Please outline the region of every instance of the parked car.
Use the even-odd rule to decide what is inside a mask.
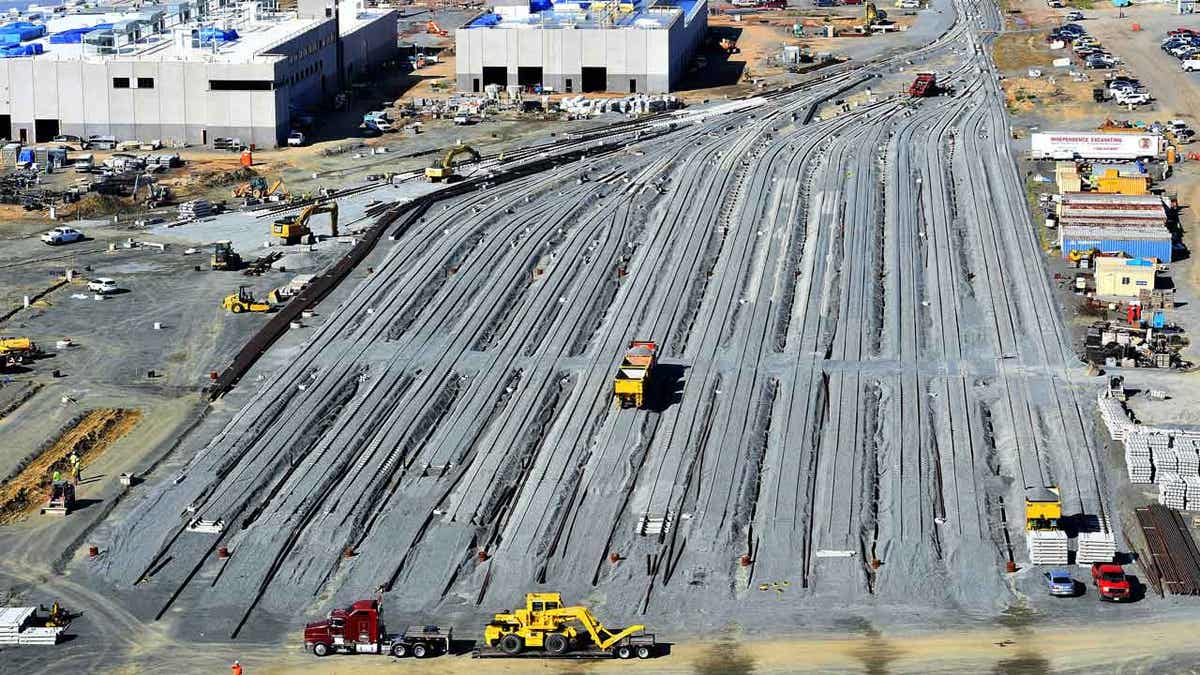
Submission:
[[[1200,69],[1200,59],[1194,59],[1190,58],[1182,61],[1181,66],[1182,70],[1188,72],[1194,72]]]
[[[70,146],[76,150],[83,149],[84,141],[81,137],[74,135],[63,134],[55,136],[51,143]]]
[[[1049,595],[1059,597],[1068,597],[1076,595],[1076,583],[1069,571],[1062,569],[1052,569],[1044,574],[1047,584],[1047,590]]]
[[[1121,105],[1141,105],[1150,103],[1151,99],[1149,95],[1143,92],[1130,92],[1126,93],[1119,93],[1114,97],[1117,103]]]
[[[41,240],[48,245],[57,245],[75,242],[83,240],[84,236],[82,232],[70,227],[57,227],[41,235]]]
[[[1121,566],[1113,563],[1093,563],[1091,570],[1093,582],[1097,588],[1101,600],[1122,601],[1131,599],[1131,586]]]
[[[96,279],[90,280],[87,285],[87,289],[91,292],[101,294],[108,294],[116,292],[118,288],[115,280],[110,278],[101,277]]]
[[[1084,16],[1081,12],[1077,11],[1072,11],[1067,14],[1065,18],[1069,21],[1074,21],[1083,20]]]
[[[293,147],[303,146],[306,140],[304,134],[299,131],[292,131],[287,138],[287,145]]]

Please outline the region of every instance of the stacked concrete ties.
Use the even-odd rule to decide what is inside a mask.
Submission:
[[[1133,422],[1122,402],[1108,395],[1107,389],[1098,394],[1098,408],[1111,438],[1122,442],[1129,480],[1133,483],[1158,485],[1159,491],[1159,502],[1171,508],[1182,510],[1200,510],[1200,430],[1141,425]]]

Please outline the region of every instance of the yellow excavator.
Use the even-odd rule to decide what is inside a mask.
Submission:
[[[471,147],[462,143],[458,143],[447,151],[443,158],[426,169],[425,174],[429,182],[452,181],[457,177],[454,170],[454,159],[460,155],[466,154],[470,156],[473,161],[480,161],[481,157],[479,153]]]
[[[239,286],[238,292],[227,296],[223,300],[222,305],[224,309],[235,314],[246,312],[267,312],[271,310],[271,306],[269,303],[257,301],[253,296],[248,286]]]
[[[485,627],[484,642],[487,648],[498,650],[500,655],[517,656],[525,652],[545,656],[561,656],[569,652],[573,655],[612,656],[624,659],[633,657],[648,658],[655,653],[655,636],[643,632],[645,626],[635,625],[620,629],[608,629],[584,606],[564,606],[560,593],[526,593],[526,604],[524,608],[495,614],[492,621]]]
[[[309,225],[310,219],[315,215],[326,213],[330,214],[331,230],[331,237],[337,237],[339,233],[338,228],[338,207],[337,202],[330,202],[312,204],[304,208],[298,215],[281,217],[272,224],[272,234],[281,240],[286,245],[291,245],[311,242],[313,235]]]

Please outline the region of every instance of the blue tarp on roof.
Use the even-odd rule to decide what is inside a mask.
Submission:
[[[24,45],[12,45],[0,47],[0,58],[14,58],[41,54],[45,51],[43,45],[39,43],[33,43]]]
[[[52,44],[74,44],[81,43],[84,35],[93,31],[99,30],[112,29],[112,23],[106,23],[90,27],[69,29],[51,35],[48,41]]]
[[[487,13],[475,19],[470,25],[472,27],[490,27],[498,25],[501,21],[501,17],[499,15],[492,13]]]
[[[197,35],[201,46],[206,46],[213,42],[227,42],[237,40],[239,36],[236,30],[224,30],[211,27],[198,29]]]
[[[0,27],[0,44],[10,45],[39,38],[45,35],[46,31],[45,25],[21,21],[17,21]]]

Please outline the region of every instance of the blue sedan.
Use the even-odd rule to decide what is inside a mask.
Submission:
[[[1047,589],[1050,595],[1055,596],[1074,596],[1076,593],[1076,583],[1068,571],[1064,569],[1054,569],[1045,573],[1047,585]]]

